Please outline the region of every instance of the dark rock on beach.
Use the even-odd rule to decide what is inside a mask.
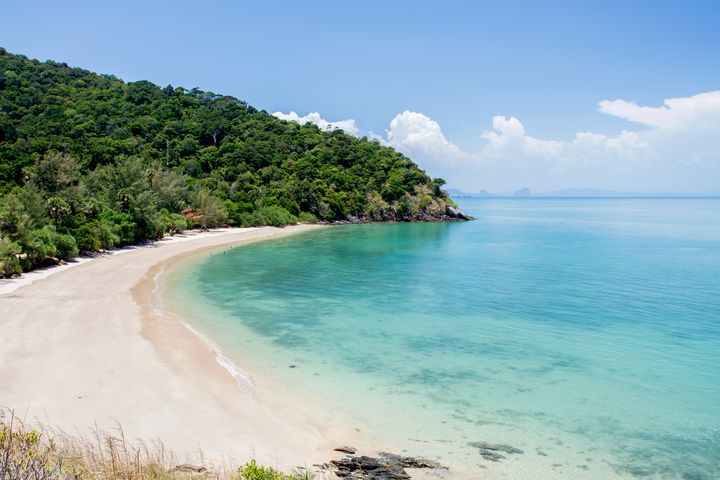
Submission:
[[[366,456],[358,457],[346,457],[342,459],[331,461],[335,468],[335,473],[338,477],[356,480],[408,480],[411,478],[400,465],[385,463],[378,459]]]
[[[357,450],[353,447],[349,446],[342,446],[334,449],[334,451],[343,452],[341,453],[355,454]]]
[[[354,456],[355,449],[351,447],[339,447],[334,450],[348,453],[344,458],[330,462],[337,477],[352,480],[407,480],[412,479],[404,468],[442,468],[438,463],[430,460],[402,456],[384,452],[380,453],[378,457],[360,456]]]
[[[442,468],[442,466],[437,462],[427,459],[412,457],[405,457],[386,452],[380,452],[380,458],[388,462],[398,464],[405,468],[412,468],[431,469]]]

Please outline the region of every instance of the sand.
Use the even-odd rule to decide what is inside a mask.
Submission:
[[[247,393],[219,362],[208,345],[175,319],[156,316],[149,304],[155,275],[178,258],[210,248],[288,235],[318,227],[299,226],[283,228],[229,229],[160,241],[148,246],[121,250],[104,256],[38,272],[0,284],[0,405],[14,410],[21,417],[60,427],[69,433],[88,433],[94,426],[111,431],[120,424],[128,437],[150,440],[159,438],[183,461],[193,461],[200,450],[208,457],[244,461],[253,457],[266,464],[285,469],[327,461],[334,445],[327,426],[286,399],[259,399]]]

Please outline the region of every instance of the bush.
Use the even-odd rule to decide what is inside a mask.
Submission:
[[[117,234],[115,226],[106,221],[102,221],[94,223],[94,228],[102,249],[108,249],[120,244],[121,240],[120,236]]]
[[[56,249],[56,255],[62,259],[67,259],[77,257],[79,253],[79,250],[75,239],[72,235],[66,234],[56,234],[51,238]]]
[[[163,225],[163,231],[172,235],[177,233],[181,233],[188,228],[187,225],[187,221],[183,215],[174,213],[169,213],[165,210],[160,212],[160,218]]]
[[[2,237],[0,240],[0,277],[8,278],[15,274],[18,274],[22,272],[18,256],[21,252],[21,248],[19,244],[11,241],[7,238]]]
[[[297,217],[297,221],[301,223],[316,223],[318,220],[316,216],[311,213],[307,212],[300,212]]]
[[[217,198],[213,196],[206,190],[202,189],[196,194],[195,203],[195,208],[202,216],[200,220],[200,224],[202,228],[211,228],[224,226],[228,218],[228,213],[224,204],[220,202]]]
[[[290,474],[286,474],[269,467],[258,465],[256,461],[253,459],[238,470],[239,480],[313,480],[315,476],[313,473],[305,471],[296,471]]]
[[[23,250],[27,255],[26,260],[23,261],[29,269],[44,262],[47,259],[56,255],[57,251],[53,241],[53,232],[45,229],[40,230],[31,230],[29,237],[29,241],[23,243]]]
[[[248,214],[240,214],[241,227],[263,226],[269,225],[279,227],[297,223],[299,219],[283,208],[278,206],[267,206]]]
[[[135,241],[137,224],[133,221],[133,217],[131,214],[118,212],[114,210],[106,210],[101,215],[101,222],[109,226],[117,239],[114,243],[119,245],[122,244],[128,244]]]
[[[89,224],[84,224],[75,230],[72,234],[76,241],[78,249],[80,253],[87,253],[99,251],[101,247],[101,242],[98,234],[95,228]]]

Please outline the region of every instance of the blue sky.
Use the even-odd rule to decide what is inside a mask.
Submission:
[[[407,152],[432,174],[445,176],[450,184],[466,189],[510,190],[527,186],[534,190],[582,187],[648,191],[720,192],[720,147],[710,134],[700,135],[708,147],[698,151],[697,131],[693,133],[689,163],[681,161],[686,148],[678,142],[665,146],[667,122],[660,126],[619,103],[599,112],[600,101],[621,99],[635,106],[659,108],[667,98],[691,99],[720,89],[720,2],[607,1],[483,2],[326,1],[206,2],[159,1],[81,2],[7,1],[0,19],[0,46],[39,59],[53,59],[132,81],[141,79],[234,95],[270,112],[296,112],[301,118],[314,111],[329,121],[352,120],[360,136],[374,132],[380,140]],[[678,118],[689,118],[703,127],[720,119],[715,96],[700,97],[700,113],[691,110],[698,101],[689,100],[678,107]],[[593,150],[586,137],[577,142],[577,132],[593,132],[592,143],[605,142],[605,149]],[[628,149],[635,151],[648,144],[628,171]],[[641,135],[638,139],[619,139],[623,131]],[[688,164],[694,175],[675,174]],[[620,156],[603,166],[602,157]],[[505,137],[493,143],[492,133]]]

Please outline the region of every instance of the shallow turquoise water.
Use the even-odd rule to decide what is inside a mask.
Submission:
[[[700,480],[720,478],[720,199],[460,199],[461,207],[478,219],[467,223],[340,226],[206,255],[170,275],[167,297],[178,300],[193,290],[196,301],[186,312],[191,323],[220,345],[230,357],[252,359],[254,371],[282,383],[299,400],[324,406],[379,446],[435,456],[468,474],[506,474],[513,478],[670,478]],[[486,461],[467,443],[478,440],[510,444],[525,450],[498,463]]]

